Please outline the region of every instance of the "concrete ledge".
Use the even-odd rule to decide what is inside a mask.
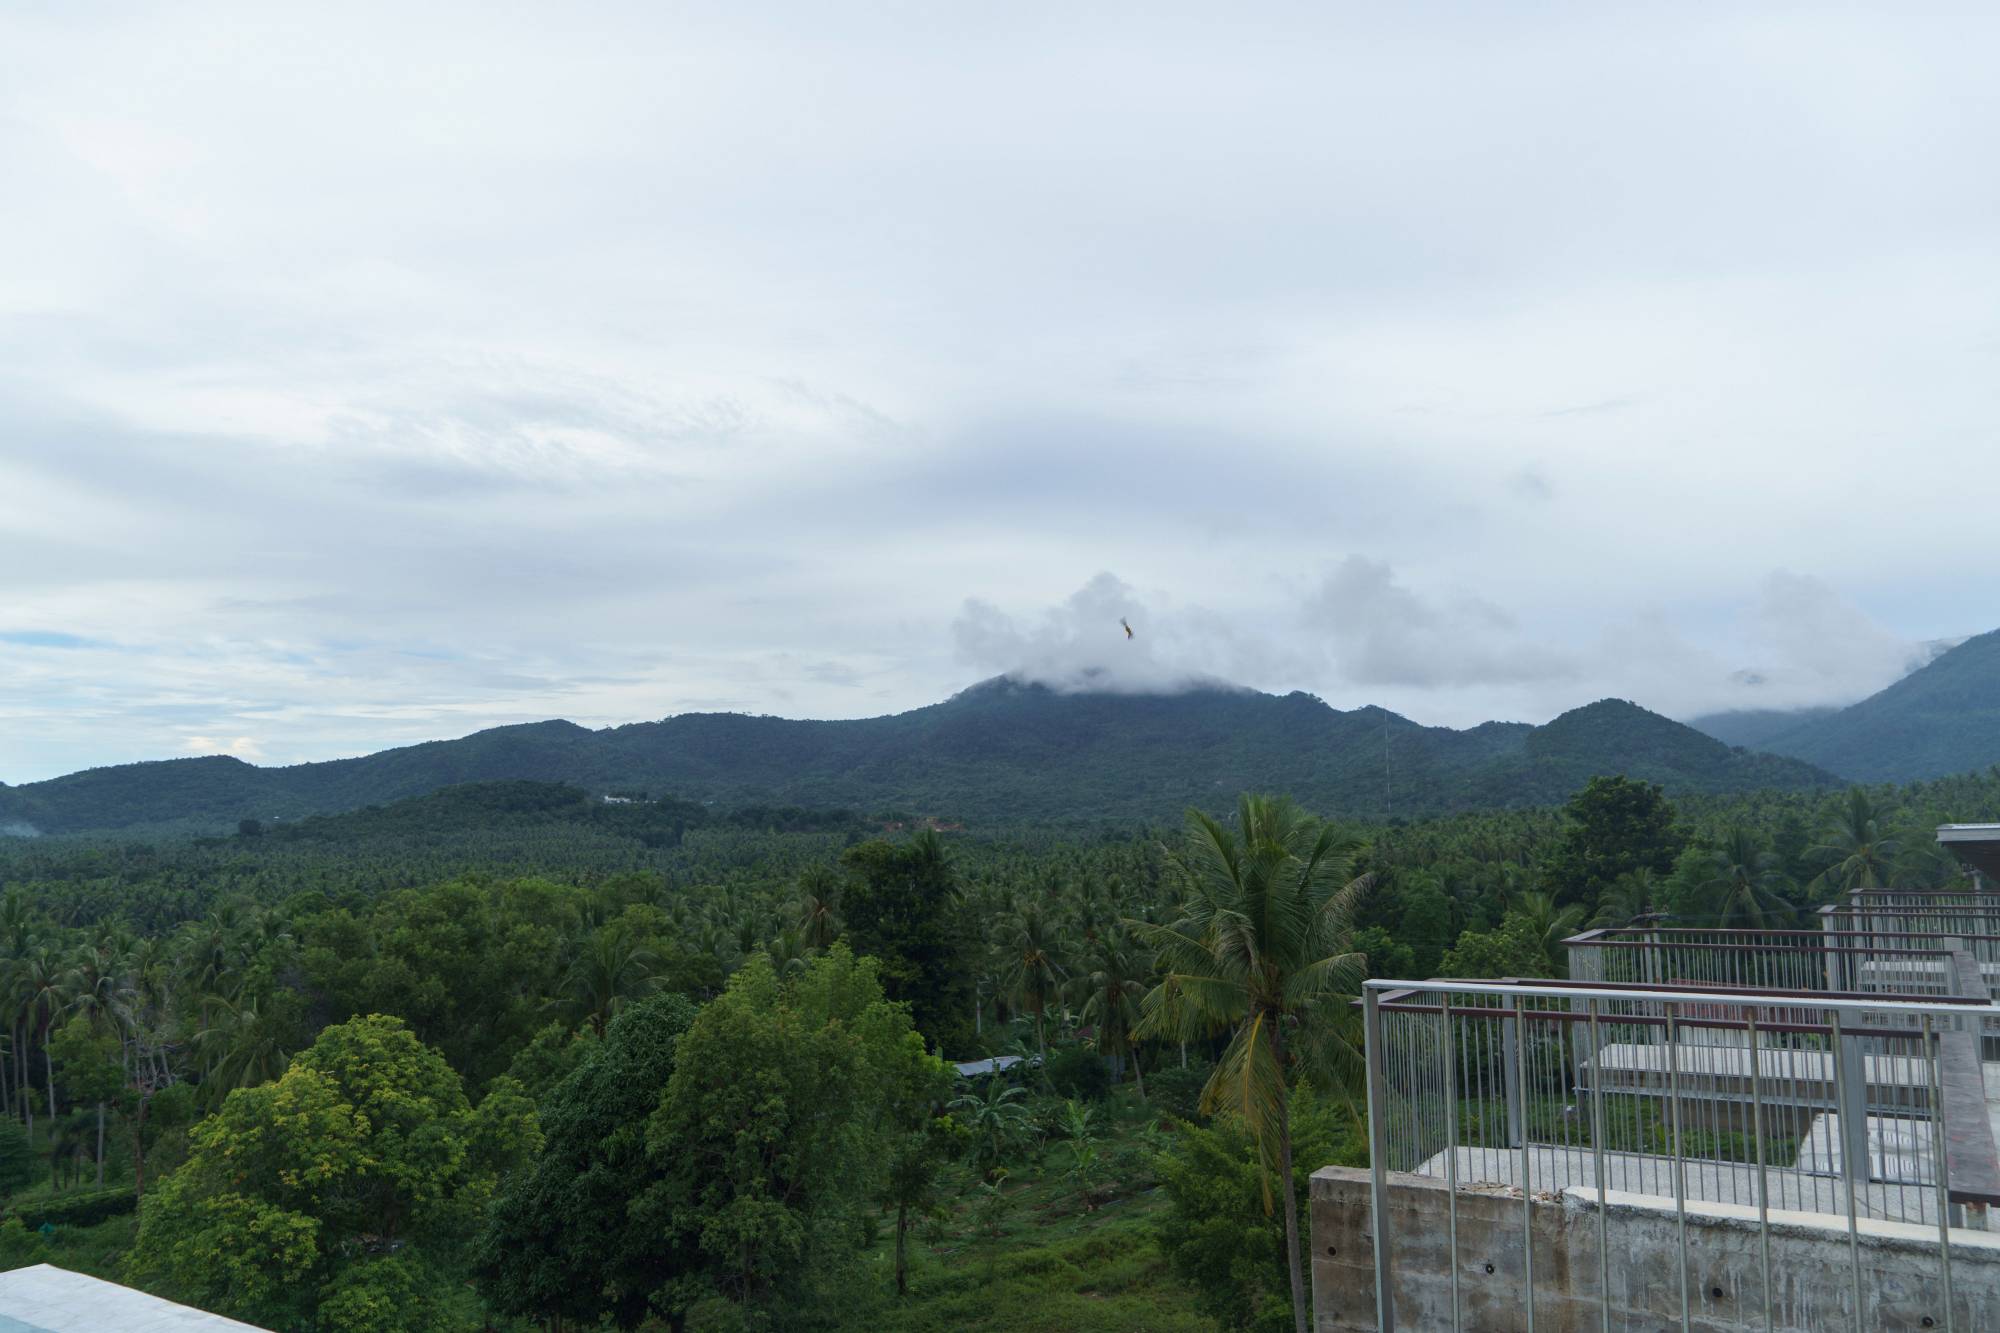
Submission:
[[[1598,1329],[1602,1270],[1608,1259],[1612,1327],[1652,1332],[1678,1326],[1682,1294],[1678,1229],[1672,1203],[1650,1195],[1610,1192],[1602,1222],[1611,1250],[1599,1257],[1600,1218],[1591,1187],[1538,1195],[1528,1204],[1515,1189],[1459,1190],[1457,1251],[1451,1245],[1449,1196],[1441,1180],[1392,1172],[1388,1178],[1388,1235],[1397,1329],[1451,1329],[1453,1272],[1458,1275],[1460,1328],[1482,1331],[1524,1329],[1528,1237],[1532,1237],[1535,1311],[1538,1331]],[[1315,1333],[1358,1333],[1376,1328],[1373,1262],[1377,1238],[1367,1170],[1331,1167],[1313,1173],[1309,1195]],[[1687,1295],[1691,1328],[1711,1333],[1765,1328],[1763,1265],[1755,1207],[1693,1202],[1687,1208]],[[1845,1219],[1781,1210],[1771,1214],[1770,1298],[1774,1327],[1796,1333],[1854,1327],[1852,1272]],[[1868,1219],[1858,1223],[1864,1328],[1891,1330],[1944,1327],[1943,1290],[1935,1228]],[[1951,1233],[1954,1326],[1962,1330],[2000,1328],[2000,1235],[1954,1229]]]

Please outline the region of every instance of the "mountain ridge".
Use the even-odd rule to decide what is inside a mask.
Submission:
[[[1344,712],[1303,691],[1281,695],[1211,684],[1170,694],[1062,692],[1002,675],[910,712],[853,720],[799,720],[731,713],[693,713],[593,730],[559,719],[500,727],[344,759],[264,769],[224,755],[110,766],[0,789],[0,823],[24,821],[48,833],[188,821],[213,825],[338,813],[472,782],[519,780],[568,783],[595,793],[638,788],[690,800],[829,808],[912,810],[978,820],[1123,820],[1174,817],[1189,804],[1220,809],[1246,788],[1285,791],[1327,812],[1370,818],[1558,802],[1598,773],[1625,773],[1682,792],[1837,786],[1838,778],[1805,762],[1733,748],[1625,700],[1600,700],[1544,724],[1490,722],[1464,730],[1428,727],[1373,705]]]

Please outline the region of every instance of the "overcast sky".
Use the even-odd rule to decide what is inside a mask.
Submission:
[[[1460,726],[1494,716],[1534,721],[1609,694],[1682,716],[1722,706],[1848,702],[1895,678],[1918,643],[2000,626],[1992,489],[2000,411],[2000,20],[1990,6],[1484,4],[484,4],[0,5],[0,781],[213,750],[288,763],[555,715],[598,726],[699,709],[858,717],[921,705],[1001,670],[1151,689],[1207,675]]]

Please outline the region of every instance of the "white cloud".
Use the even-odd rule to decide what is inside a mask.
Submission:
[[[285,16],[238,0],[0,11],[0,181],[34,207],[0,210],[0,627],[77,636],[101,646],[52,651],[0,639],[0,780],[255,738],[274,763],[324,757],[556,713],[604,724],[705,705],[842,717],[918,706],[1002,668],[1073,680],[1100,666],[1138,687],[1208,675],[1454,722],[1543,715],[1608,692],[1681,713],[1735,699],[1832,700],[1884,678],[1912,642],[1979,630],[2000,586],[1980,523],[1938,521],[1945,481],[1987,467],[2000,413],[1987,386],[2000,323],[2000,177],[2000,90],[1987,69],[2000,14],[1911,15],[1750,4],[1691,13],[1586,7],[1018,5],[998,24],[964,11],[609,3],[581,24],[487,6],[353,4]],[[1139,638],[1099,643],[1104,613],[1129,603]],[[1071,598],[1098,569],[1130,582]],[[1819,582],[1765,587],[1774,569]]]
[[[216,738],[205,736],[188,736],[181,745],[184,750],[200,755],[225,755],[255,763],[265,758],[263,746],[253,737]]]

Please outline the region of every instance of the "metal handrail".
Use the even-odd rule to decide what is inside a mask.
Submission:
[[[1967,997],[1938,997],[1922,1000],[1849,999],[1827,992],[1793,992],[1755,991],[1750,993],[1695,989],[1649,989],[1542,981],[1493,981],[1370,979],[1363,983],[1365,990],[1379,993],[1392,990],[1431,991],[1510,997],[1519,996],[1570,999],[1627,1000],[1642,999],[1649,1002],[1768,1007],[1755,1004],[1755,997],[1771,996],[1779,1000],[1809,997],[1810,1007],[1844,1013],[1884,1012],[1919,1016],[1926,1014],[1964,1019],[1970,1011],[2000,1018],[2000,1005]]]

